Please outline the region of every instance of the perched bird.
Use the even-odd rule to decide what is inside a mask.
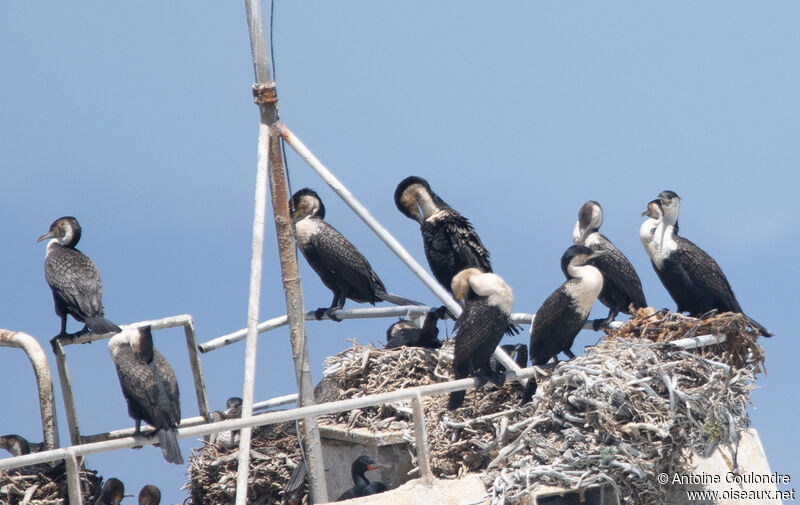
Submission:
[[[446,307],[440,307],[439,309],[427,312],[422,328],[418,328],[415,324],[407,320],[400,320],[391,325],[387,330],[387,342],[385,348],[394,348],[404,346],[411,346],[435,349],[440,348],[442,344],[438,337],[437,320],[446,318]]]
[[[337,230],[324,221],[325,208],[316,192],[308,188],[303,188],[292,195],[292,218],[295,225],[295,237],[300,251],[325,285],[333,292],[333,300],[330,307],[317,309],[315,315],[318,320],[327,315],[331,320],[340,321],[335,312],[343,307],[346,297],[361,303],[367,302],[374,305],[378,301],[385,301],[398,305],[419,305],[419,303],[386,292],[385,286],[363,255]]]
[[[336,501],[341,501],[357,497],[361,497],[379,493],[389,490],[382,482],[370,482],[365,475],[366,471],[376,470],[384,466],[379,464],[370,456],[362,455],[357,458],[352,464],[351,469],[351,475],[355,486],[341,494]]]
[[[663,213],[660,200],[656,199],[648,203],[647,209],[640,215],[649,217],[641,224],[639,232],[639,236],[643,246],[649,258],[653,258],[657,253],[660,244],[656,237],[656,231],[661,224]],[[677,233],[678,225],[676,221],[674,228]]]
[[[576,356],[570,351],[575,338],[584,325],[603,286],[603,276],[598,268],[589,263],[592,259],[607,253],[606,251],[595,251],[583,245],[573,245],[564,252],[561,259],[561,268],[568,279],[547,298],[537,312],[533,321],[530,340],[530,357],[533,365],[542,365],[562,352],[572,359]],[[531,399],[537,388],[535,379],[530,378],[523,395],[523,404]]]
[[[661,216],[657,223],[651,247],[645,244],[645,248],[661,281],[677,305],[677,312],[687,312],[693,316],[699,316],[715,309],[720,312],[743,313],[726,277],[714,259],[693,243],[677,234],[680,199],[675,192],[667,190],[659,194]],[[763,335],[768,337],[772,335],[767,329],[749,317],[745,316],[751,324]]]
[[[32,452],[31,445],[24,437],[14,434],[0,436],[0,448],[4,449],[10,453],[14,457],[28,454]],[[36,444],[36,448],[33,452],[38,452],[38,449],[41,448],[41,444]]]
[[[217,422],[230,419],[235,419],[241,417],[242,403],[242,399],[238,397],[229,397],[226,402],[226,410],[222,411],[213,411],[210,415],[210,422]],[[239,436],[240,430],[235,430],[231,431],[225,431],[210,435],[209,443],[220,443],[227,447],[235,447],[239,442]]]
[[[117,333],[121,331],[119,327],[104,317],[102,301],[102,288],[100,276],[94,262],[75,247],[81,237],[81,228],[76,218],[65,215],[52,223],[47,233],[37,238],[37,243],[50,238],[47,246],[45,262],[45,277],[52,291],[55,304],[55,312],[61,319],[60,333],[57,337],[75,337],[90,331],[96,334]],[[68,313],[77,321],[85,323],[84,329],[71,335],[66,332],[66,321]]]
[[[395,203],[399,211],[420,224],[425,254],[432,272],[441,285],[450,290],[453,277],[460,271],[468,267],[474,267],[484,272],[492,272],[489,253],[483,245],[475,230],[468,220],[444,202],[430,187],[427,180],[411,175],[399,183],[394,194]]]
[[[138,505],[159,505],[161,498],[161,493],[158,487],[154,485],[146,485],[141,488],[138,497]]]
[[[156,428],[160,446],[164,457],[169,463],[184,464],[177,438],[177,426],[181,418],[178,386],[173,369],[161,353],[154,348],[150,325],[137,328],[129,328],[111,338],[108,347],[112,360],[115,364],[123,394],[127,402],[129,415],[136,421],[135,434],[141,434],[140,426],[142,419]]]
[[[115,478],[110,478],[106,480],[99,496],[95,502],[95,505],[119,505],[124,496],[124,486],[122,482]]]
[[[603,287],[598,298],[609,310],[608,318],[593,320],[593,328],[596,330],[614,320],[619,312],[630,314],[630,304],[635,309],[646,307],[647,305],[642,289],[641,282],[633,266],[624,254],[609,240],[598,231],[603,221],[603,212],[599,203],[595,201],[588,201],[582,205],[578,213],[578,219],[573,231],[573,244],[586,246],[596,251],[603,250],[607,253],[590,260],[590,264],[598,268],[603,276]]]
[[[302,458],[294,469],[284,488],[284,505],[299,505],[302,501],[302,495],[304,490],[303,485],[307,479],[307,468],[304,460]]]
[[[14,434],[0,436],[0,448],[4,449],[10,453],[12,457],[28,455],[32,452],[38,452],[42,450],[44,445],[43,443],[31,443],[22,436]],[[60,460],[52,463],[41,463],[23,466],[7,470],[8,474],[23,475],[45,475],[52,476],[63,475],[65,470],[65,460]]]
[[[516,363],[518,367],[523,368],[527,367],[528,359],[528,346],[519,342],[518,344],[505,344],[500,346],[503,351]],[[497,373],[505,373],[506,369],[493,355],[490,359],[490,367]]]
[[[499,275],[492,273],[484,273],[475,268],[465,268],[454,277],[451,284],[452,291],[456,299],[464,304],[464,310],[454,324],[455,335],[454,364],[455,379],[461,379],[477,373],[481,377],[502,385],[505,376],[491,369],[490,358],[508,327],[514,298],[512,290]],[[462,406],[466,391],[450,392],[448,409],[452,410]]]

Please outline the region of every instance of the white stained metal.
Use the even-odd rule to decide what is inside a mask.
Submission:
[[[45,353],[34,337],[22,332],[15,332],[10,330],[0,329],[0,347],[14,347],[24,351],[32,365],[37,385],[42,426],[44,448],[51,449],[59,446],[52,378]]]
[[[80,482],[80,465],[78,459],[78,457],[74,451],[67,449],[67,453],[65,457],[69,501],[70,505],[82,505],[82,496]]]
[[[719,344],[725,342],[727,338],[726,335],[703,335],[700,336],[685,338],[669,342],[669,343],[686,349],[691,349],[711,345]]]

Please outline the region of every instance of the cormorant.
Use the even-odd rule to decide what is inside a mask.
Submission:
[[[383,492],[389,490],[382,482],[370,482],[365,475],[366,471],[376,470],[382,467],[370,456],[363,455],[357,458],[353,463],[351,467],[351,475],[355,486],[341,494],[336,501],[341,501],[353,498],[366,496]]]
[[[105,483],[100,494],[95,502],[95,505],[119,505],[124,496],[124,485],[119,479],[113,478],[108,478]]]
[[[603,287],[598,298],[600,302],[610,309],[607,318],[593,321],[594,330],[613,321],[619,312],[630,314],[630,304],[635,309],[646,307],[647,305],[642,289],[641,282],[633,266],[624,254],[606,237],[598,231],[603,221],[603,212],[599,203],[595,201],[588,201],[581,206],[578,213],[578,218],[573,231],[573,242],[577,245],[584,245],[596,251],[602,250],[607,252],[589,262],[603,273]]]
[[[639,236],[643,246],[649,258],[653,258],[657,253],[659,245],[656,236],[656,231],[661,223],[663,213],[660,200],[656,199],[648,203],[647,209],[640,215],[649,217],[641,224],[639,232]],[[677,221],[674,228],[677,233],[678,228]]]
[[[571,350],[575,338],[584,325],[603,286],[603,276],[598,268],[590,264],[591,260],[606,253],[606,251],[595,251],[583,245],[573,245],[564,252],[561,259],[561,268],[568,279],[547,298],[537,312],[533,321],[530,340],[530,357],[533,365],[543,365],[563,351],[570,359],[575,357]],[[536,381],[531,377],[523,395],[523,404],[531,399],[536,390]]]
[[[454,277],[451,284],[452,291],[456,299],[464,305],[464,310],[455,322],[454,374],[456,379],[466,378],[477,372],[481,377],[502,385],[504,375],[491,369],[490,358],[509,326],[509,318],[513,305],[513,293],[511,289],[499,275],[492,273],[484,273],[476,268],[465,268]],[[452,410],[462,406],[466,391],[450,392],[448,409]]]
[[[0,436],[0,448],[4,449],[10,453],[13,457],[26,455],[32,452],[39,452],[43,449],[44,443],[30,443],[24,437],[14,434]],[[8,470],[8,474],[23,475],[39,475],[44,474],[50,476],[63,475],[65,470],[65,460],[61,460],[51,463],[41,463],[23,466]]]
[[[178,386],[173,369],[161,353],[154,348],[150,326],[127,329],[111,338],[108,344],[109,352],[116,367],[122,391],[128,405],[128,413],[136,422],[135,434],[140,434],[140,424],[143,419],[156,429],[163,456],[169,463],[184,464],[177,438],[177,426],[181,418]]]
[[[426,315],[422,328],[418,328],[415,324],[407,320],[400,320],[391,325],[387,330],[387,342],[385,348],[395,348],[403,346],[412,346],[435,349],[439,348],[443,345],[438,338],[438,332],[437,323],[439,319],[445,319],[447,311],[445,306],[429,312]]]
[[[316,192],[308,188],[303,188],[292,196],[292,218],[295,225],[295,235],[298,247],[310,265],[319,276],[325,286],[333,292],[334,296],[330,307],[317,309],[315,315],[318,320],[327,315],[331,320],[340,321],[335,312],[343,307],[346,297],[360,303],[367,302],[374,305],[378,301],[385,301],[398,305],[419,305],[419,303],[386,292],[385,286],[366,259],[341,233],[324,221],[325,208]]]
[[[528,346],[519,342],[518,344],[505,344],[500,346],[507,355],[521,368],[526,368],[528,361]],[[490,367],[497,373],[505,373],[506,369],[493,355],[490,359]]]
[[[284,488],[284,503],[287,505],[299,505],[301,501],[303,489],[303,485],[307,478],[307,468],[304,460],[301,459],[293,471]]]
[[[714,259],[693,243],[677,234],[677,227],[680,203],[680,198],[674,191],[666,190],[658,194],[662,215],[654,234],[653,246],[645,248],[661,281],[677,305],[677,312],[687,312],[692,316],[699,316],[715,309],[720,312],[743,313],[726,277]],[[765,337],[773,336],[768,330],[751,318],[745,316],[752,325]]]
[[[235,419],[241,417],[242,399],[238,397],[229,397],[226,402],[226,410],[222,411],[213,411],[210,415],[210,422],[217,422],[230,419]],[[220,443],[227,447],[233,447],[237,445],[239,440],[238,437],[241,430],[235,430],[231,431],[225,431],[210,435],[210,443]]]
[[[432,272],[441,285],[450,290],[453,277],[464,268],[474,267],[484,272],[492,272],[489,253],[483,245],[475,230],[468,220],[444,202],[430,187],[427,180],[411,175],[399,183],[394,194],[395,203],[399,211],[420,224],[425,254]]]
[[[47,233],[37,238],[37,243],[50,238],[47,246],[45,264],[45,277],[52,291],[55,304],[55,312],[61,319],[61,328],[58,337],[74,337],[90,331],[96,334],[117,333],[121,331],[119,327],[104,317],[101,280],[97,269],[93,261],[75,247],[81,237],[81,228],[76,218],[65,215],[52,223]],[[66,319],[68,314],[78,321],[86,324],[81,331],[71,335],[66,333]]]
[[[4,449],[10,453],[14,457],[28,454],[32,452],[36,452],[41,448],[41,444],[35,444],[34,450],[32,451],[31,444],[22,436],[14,434],[0,436],[0,448]]]
[[[141,488],[138,497],[138,505],[159,505],[161,498],[161,493],[158,487],[154,485],[146,485]]]

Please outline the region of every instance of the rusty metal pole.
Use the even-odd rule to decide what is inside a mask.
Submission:
[[[260,114],[259,145],[259,177],[265,164],[274,216],[282,279],[283,283],[300,406],[314,405],[310,366],[304,328],[304,308],[290,213],[286,179],[280,145],[280,137],[276,125],[278,120],[276,86],[271,75],[259,0],[245,0],[256,83],[253,90]],[[298,438],[304,447],[309,477],[310,498],[312,503],[328,502],[320,439],[315,416],[303,420]],[[244,505],[246,500],[247,480],[242,468],[243,460],[249,460],[249,434],[243,430],[240,448],[239,473],[237,485],[237,505]],[[246,379],[253,375],[247,371],[256,364],[254,358],[257,336],[258,311],[256,306],[255,313],[248,316]],[[244,397],[242,418],[252,414],[252,383],[249,398]],[[264,159],[265,140],[268,147],[268,159]],[[254,223],[254,259],[256,225]]]

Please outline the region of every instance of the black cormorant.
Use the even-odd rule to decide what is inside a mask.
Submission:
[[[124,496],[124,485],[119,479],[113,478],[108,478],[104,484],[102,490],[95,503],[95,505],[119,505]]]
[[[530,341],[530,357],[533,365],[542,365],[562,352],[570,358],[574,358],[571,348],[575,338],[583,327],[603,286],[603,276],[599,269],[589,263],[592,259],[607,253],[604,251],[595,251],[583,245],[573,245],[564,252],[561,259],[561,268],[568,279],[548,297],[536,313],[532,325]],[[528,381],[523,398],[523,403],[529,401],[536,390],[536,381],[532,378]]]
[[[101,280],[97,269],[93,261],[75,247],[81,237],[81,228],[76,218],[65,215],[52,223],[47,233],[37,238],[37,243],[50,238],[47,247],[45,265],[45,277],[52,291],[55,304],[55,311],[61,319],[61,328],[58,337],[69,336],[73,337],[90,331],[96,334],[117,333],[121,331],[119,327],[104,317]],[[68,314],[78,321],[86,324],[80,332],[71,335],[66,333],[66,319]]]
[[[455,335],[454,364],[455,379],[461,379],[477,373],[482,377],[501,384],[504,379],[503,375],[493,370],[490,365],[490,358],[509,326],[509,318],[513,305],[513,292],[501,277],[493,273],[484,273],[476,268],[465,268],[453,278],[451,287],[455,298],[464,305],[464,310],[454,324]],[[448,409],[452,410],[462,406],[466,391],[450,392]]]
[[[528,346],[519,342],[518,344],[505,344],[500,346],[507,355],[521,368],[526,368],[528,361]],[[493,355],[490,359],[490,367],[496,372],[505,373],[506,369]]]
[[[386,301],[398,305],[417,304],[419,303],[386,292],[385,286],[366,259],[341,233],[324,221],[325,208],[316,192],[308,188],[303,188],[292,196],[292,216],[295,226],[295,235],[298,247],[310,265],[319,276],[325,286],[333,292],[334,296],[330,307],[316,309],[316,318],[320,319],[325,315],[336,321],[341,321],[334,313],[343,307],[346,297],[360,303],[367,302],[374,305],[378,301]]]
[[[652,246],[645,248],[661,281],[677,305],[677,312],[687,312],[692,316],[700,316],[714,309],[720,312],[743,313],[726,277],[714,259],[693,243],[677,234],[677,227],[680,203],[680,197],[673,191],[666,190],[658,194],[662,215],[656,227]],[[772,336],[768,330],[754,320],[745,316],[752,325],[764,336]]]
[[[492,272],[489,253],[483,245],[475,230],[468,220],[444,202],[430,187],[427,180],[411,175],[399,183],[394,194],[395,203],[400,212],[420,224],[425,254],[432,272],[439,283],[447,289],[451,290],[451,281],[458,272],[467,267],[474,267],[484,272]]]
[[[422,328],[420,328],[410,321],[406,320],[400,320],[391,325],[387,330],[387,342],[385,348],[394,348],[404,346],[411,346],[435,349],[440,348],[442,344],[438,337],[438,331],[437,324],[438,320],[446,318],[446,307],[440,307],[439,309],[430,311],[426,315]]]
[[[13,457],[30,454],[31,450],[31,447],[27,439],[19,435],[13,434],[0,436],[0,448],[4,449],[10,453]],[[42,444],[35,444],[40,448]],[[33,452],[38,452],[37,450],[33,450]]]
[[[302,494],[304,490],[303,485],[307,479],[307,468],[304,460],[302,458],[294,469],[284,488],[284,503],[287,505],[299,505],[301,502]]]
[[[161,498],[161,493],[158,487],[154,485],[146,485],[141,488],[138,497],[138,505],[159,505]]]
[[[177,426],[181,418],[178,386],[173,369],[161,353],[153,347],[150,325],[142,327],[127,329],[111,338],[108,344],[109,352],[116,367],[123,394],[127,402],[129,415],[135,420],[136,426],[135,434],[139,434],[141,421],[145,421],[156,428],[163,456],[169,462],[182,465],[183,461],[177,439]]]
[[[357,458],[353,463],[351,467],[351,475],[355,486],[341,494],[336,501],[341,501],[353,498],[366,496],[383,492],[388,489],[382,482],[370,482],[365,475],[365,471],[376,470],[382,467],[370,456],[363,455]]]
[[[577,221],[573,231],[573,242],[577,245],[584,245],[596,251],[601,250],[607,253],[591,260],[590,264],[598,268],[603,275],[603,287],[598,298],[600,302],[610,309],[607,318],[593,321],[594,330],[613,321],[619,312],[630,314],[630,304],[635,309],[646,307],[647,305],[639,277],[627,257],[606,237],[598,231],[603,221],[603,212],[599,203],[595,201],[588,201],[579,208]]]
[[[31,443],[22,436],[14,434],[0,436],[0,448],[4,449],[10,453],[13,457],[26,455],[32,452],[39,452],[43,449],[44,443]],[[45,475],[52,476],[63,475],[65,470],[65,460],[60,460],[52,463],[41,463],[23,466],[7,470],[8,474],[23,475]]]

